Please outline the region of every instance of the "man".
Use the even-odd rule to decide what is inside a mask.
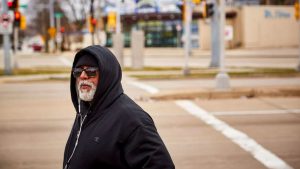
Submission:
[[[74,59],[70,85],[72,100],[77,113],[70,135],[65,148],[64,159],[63,165],[65,169],[173,169],[175,168],[171,158],[155,127],[154,123],[150,116],[124,93],[122,88],[121,81],[122,72],[119,64],[114,55],[107,49],[98,45],[90,46],[81,50],[76,54]]]

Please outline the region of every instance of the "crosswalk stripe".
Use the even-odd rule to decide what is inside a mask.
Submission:
[[[292,167],[290,166],[277,156],[259,144],[253,139],[244,133],[231,127],[231,126],[220,120],[213,115],[200,108],[200,107],[196,105],[192,102],[187,100],[178,100],[180,101],[176,101],[176,104],[191,114],[199,118],[207,124],[211,126],[216,130],[220,132],[225,136],[238,145],[243,149],[248,152],[252,154],[253,157],[259,161],[268,168],[273,169],[292,169]]]
[[[159,90],[156,88],[146,84],[140,82],[134,81],[129,81],[126,83],[142,89],[147,91],[148,92],[152,94],[158,93]]]
[[[281,114],[290,114],[288,113],[294,114],[292,113],[296,114],[300,113],[300,109],[285,109],[283,110],[261,110],[245,111],[235,111],[219,112],[210,112],[210,114],[218,116],[235,115],[242,115],[240,116],[247,115],[264,115]]]
[[[72,62],[67,59],[64,57],[59,57],[58,59],[67,66],[71,67],[72,66]]]

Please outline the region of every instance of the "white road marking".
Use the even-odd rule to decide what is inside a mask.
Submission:
[[[147,91],[148,92],[152,94],[158,93],[159,91],[160,90],[156,88],[146,84],[140,82],[134,81],[127,81],[129,82],[125,82],[129,84],[137,87]]]
[[[286,163],[281,159],[271,152],[263,147],[254,140],[244,133],[233,128],[224,122],[218,119],[213,115],[207,112],[196,105],[192,102],[187,100],[180,100],[175,102],[178,105],[193,115],[199,118],[207,124],[211,126],[216,130],[220,132],[225,136],[238,145],[243,149],[251,154],[255,158],[268,168],[273,169],[294,169]],[[150,93],[154,94],[160,91],[156,88],[145,84],[140,82],[132,81],[127,83],[145,90]],[[290,112],[297,112],[295,109]]]
[[[255,158],[268,168],[273,169],[292,169],[292,167],[290,166],[281,159],[274,154],[263,147],[259,144],[253,139],[248,136],[244,133],[233,128],[224,122],[215,117],[211,114],[202,109],[196,105],[192,102],[187,100],[180,100],[175,103],[187,111],[191,114],[199,118],[207,124],[211,126],[216,130],[220,132],[225,136],[238,145],[243,149],[248,152],[251,153],[254,158]]]
[[[236,111],[220,112],[210,112],[210,114],[218,116],[235,115],[263,115],[280,114],[287,114],[289,113],[294,114],[292,113],[296,114],[300,113],[300,109],[288,109],[284,110],[263,110],[259,111],[261,110],[253,111]]]
[[[64,57],[60,57],[58,58],[63,64],[64,62],[64,65],[71,67],[72,67],[72,62],[67,59]]]

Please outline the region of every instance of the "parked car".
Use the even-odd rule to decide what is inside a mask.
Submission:
[[[34,43],[29,46],[30,47],[34,50],[32,51],[38,52],[42,51],[43,47],[41,44],[37,43]]]

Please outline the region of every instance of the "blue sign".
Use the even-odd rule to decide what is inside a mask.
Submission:
[[[273,11],[266,9],[264,12],[264,17],[267,19],[287,19],[291,18],[291,14],[289,12],[281,10],[277,10]]]

